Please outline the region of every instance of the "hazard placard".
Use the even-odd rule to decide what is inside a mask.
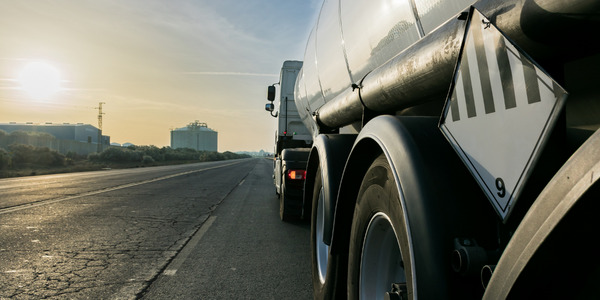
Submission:
[[[441,130],[478,182],[501,218],[505,221],[514,206],[548,136],[567,97],[566,91],[561,87],[534,62],[508,39],[485,17],[477,9],[471,8],[460,55],[452,85],[439,125]]]

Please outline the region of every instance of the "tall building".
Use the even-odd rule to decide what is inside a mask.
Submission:
[[[185,127],[175,129],[171,131],[171,148],[189,148],[201,151],[217,151],[218,139],[218,132],[215,131],[209,128],[206,123],[202,123],[197,120],[189,124]]]
[[[98,143],[100,131],[92,125],[80,123],[75,124],[63,123],[46,123],[42,124],[9,122],[11,123],[0,123],[0,148],[8,149],[13,144],[21,144],[30,145],[36,147],[45,147],[63,154],[71,152],[81,155],[86,155],[96,152],[100,152],[109,147],[110,143],[110,137],[105,135],[101,135],[100,143]],[[46,133],[50,135],[13,134],[16,132],[29,132]]]
[[[98,144],[98,128],[88,124],[79,123],[75,124],[65,123],[46,123],[42,124],[9,122],[11,123],[0,123],[0,130],[2,130],[9,134],[15,131],[38,132],[48,133],[60,140],[68,140],[89,143]],[[110,144],[110,137],[108,136],[102,135],[102,144],[106,145]]]

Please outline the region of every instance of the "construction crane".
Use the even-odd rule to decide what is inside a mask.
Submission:
[[[93,109],[98,109],[98,140],[97,138],[98,143],[98,147],[97,151],[99,154],[102,150],[102,120],[103,116],[102,107],[103,104],[107,104],[104,102],[99,102],[99,106]]]

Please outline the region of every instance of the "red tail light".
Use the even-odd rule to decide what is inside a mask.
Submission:
[[[305,180],[306,176],[306,171],[304,170],[288,170],[287,175],[289,179],[296,180]]]

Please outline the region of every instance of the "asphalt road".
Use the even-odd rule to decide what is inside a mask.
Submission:
[[[310,299],[312,290],[310,277],[309,226],[305,223],[282,223],[278,217],[278,203],[272,182],[271,162],[263,158],[188,165],[54,175],[0,180],[0,298],[33,299],[220,299],[228,298],[247,299]]]

